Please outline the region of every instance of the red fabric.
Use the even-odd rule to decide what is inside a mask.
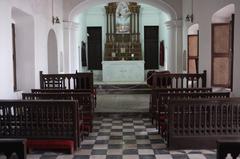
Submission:
[[[164,66],[165,50],[164,43],[164,41],[161,41],[160,44],[160,65],[163,66]]]
[[[68,149],[73,150],[74,148],[74,142],[71,140],[27,140],[27,147],[33,149]]]
[[[168,118],[166,117],[161,115],[160,117],[159,115],[159,119],[160,121],[164,121]]]
[[[84,121],[87,120],[93,120],[93,116],[91,115],[83,115],[83,119]]]

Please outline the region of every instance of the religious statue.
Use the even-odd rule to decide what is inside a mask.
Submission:
[[[120,2],[119,1],[116,11],[116,29],[117,33],[129,33],[130,25],[130,17],[131,13],[128,6],[128,3],[124,1]]]

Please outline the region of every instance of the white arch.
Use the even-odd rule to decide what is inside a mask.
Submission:
[[[188,35],[197,34],[197,33],[199,29],[199,24],[197,23],[192,25],[188,28]]]
[[[91,7],[99,5],[106,4],[110,2],[117,2],[120,0],[82,0],[73,8],[67,16],[67,19],[65,19],[64,42],[65,46],[65,60],[66,58],[65,65],[67,71],[68,69],[68,72],[72,72],[77,69],[82,70],[80,62],[78,61],[79,57],[78,47],[78,40],[75,40],[79,38],[78,18],[81,13],[85,11]],[[171,46],[168,51],[169,53],[168,63],[172,65],[167,65],[167,69],[168,69],[173,72],[180,71],[182,70],[178,69],[180,70],[177,69],[182,67],[182,63],[178,58],[179,55],[177,54],[178,50],[182,50],[182,45],[181,43],[182,39],[181,20],[176,19],[178,18],[177,13],[173,8],[172,6],[162,0],[131,0],[134,2],[138,2],[152,6],[160,10],[165,13],[168,17],[169,21],[165,23],[165,27],[167,28],[169,35],[168,43],[172,45]],[[76,23],[76,27],[75,29],[75,25]]]
[[[117,0],[95,0],[87,1],[89,0],[84,0],[77,5],[77,6],[72,9],[68,17],[70,21],[74,21],[77,16],[82,12],[89,8],[89,7],[98,5],[103,4],[105,4],[110,2],[114,2]],[[168,4],[165,2],[161,0],[141,0],[141,3],[144,3],[155,7],[161,10],[167,14],[168,16],[169,14],[170,19],[173,20],[177,19],[177,14],[175,10]],[[139,0],[133,0],[133,2],[139,2]]]
[[[235,12],[235,4],[229,4],[220,9],[215,12],[212,17],[212,22],[215,23],[220,23],[229,22],[231,19],[232,14],[236,13]]]
[[[53,29],[50,29],[49,33],[48,34],[48,73],[56,73],[54,74],[58,73],[58,54],[57,39],[56,35]]]

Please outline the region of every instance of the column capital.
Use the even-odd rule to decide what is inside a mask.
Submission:
[[[165,24],[168,29],[174,28],[178,28],[182,27],[182,19],[177,19],[179,20],[171,20],[166,22]]]
[[[80,24],[76,22],[70,21],[63,21],[64,29],[67,30],[76,30],[76,31],[80,29]]]

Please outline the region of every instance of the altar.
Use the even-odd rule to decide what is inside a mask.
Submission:
[[[103,70],[103,82],[144,82],[144,61],[142,60],[131,61],[127,60],[123,60],[119,61],[104,61],[102,62]]]
[[[106,20],[107,24],[105,49],[104,50],[104,60],[102,63],[102,68],[103,82],[124,82],[122,83],[131,82],[144,82],[144,62],[142,56],[141,46],[140,39],[139,18],[140,6],[135,2],[127,2],[123,1],[121,2],[112,2],[105,6],[106,14],[107,19]]]

